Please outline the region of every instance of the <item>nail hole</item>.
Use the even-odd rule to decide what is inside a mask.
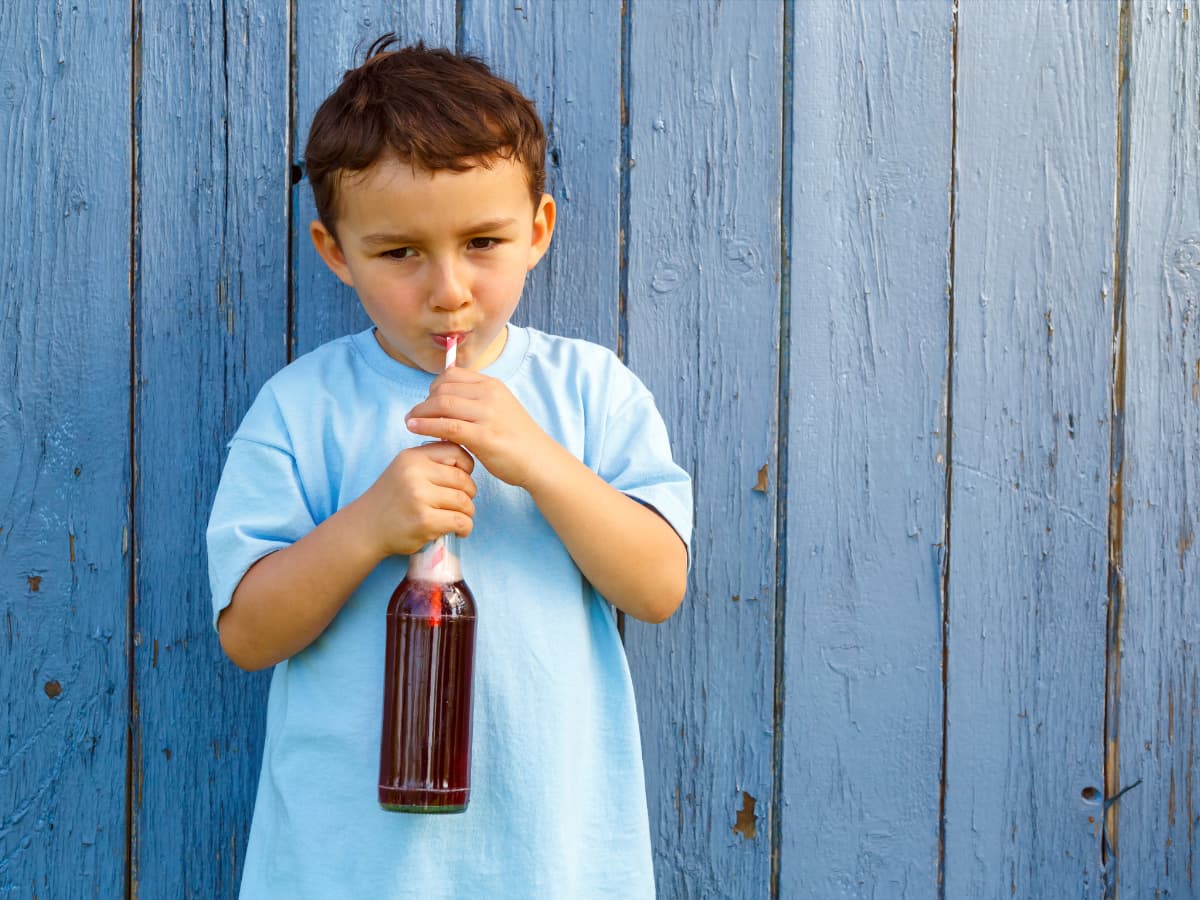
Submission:
[[[1096,802],[1100,796],[1100,792],[1095,786],[1088,786],[1081,790],[1081,796],[1085,801],[1092,802]]]

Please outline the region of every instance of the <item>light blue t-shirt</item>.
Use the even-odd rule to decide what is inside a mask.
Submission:
[[[474,533],[459,544],[464,575],[477,601],[471,803],[462,815],[385,813],[376,805],[387,602],[406,569],[406,558],[388,558],[370,574],[315,643],[275,667],[271,683],[262,767],[241,888],[241,898],[540,897],[654,897],[654,887],[642,763],[633,691],[613,608],[592,590],[527,493],[501,482],[477,465]],[[397,363],[367,331],[331,342],[289,365],[266,384],[233,438],[207,532],[214,621],[253,562],[295,540],[366,491],[398,452],[428,440],[406,431],[404,414],[426,397],[433,376]],[[510,325],[505,349],[485,373],[503,381],[540,426],[614,487],[657,510],[688,544],[692,521],[690,479],[671,457],[666,428],[647,389],[611,352],[599,346]]]

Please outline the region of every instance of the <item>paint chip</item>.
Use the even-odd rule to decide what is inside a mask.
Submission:
[[[735,834],[739,834],[745,840],[754,839],[756,835],[756,822],[757,818],[755,814],[756,799],[743,790],[742,795],[742,807],[737,813],[736,821],[731,830]]]
[[[44,691],[49,698],[53,699],[57,697],[61,694],[62,690],[60,683],[56,680],[52,680],[44,683]]]
[[[27,581],[30,592],[39,592],[42,580],[42,576],[27,576]]]
[[[764,464],[758,471],[757,476],[757,480],[753,490],[757,492],[768,493],[768,465]]]

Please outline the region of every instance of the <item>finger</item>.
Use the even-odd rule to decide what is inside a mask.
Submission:
[[[459,511],[443,510],[438,510],[429,516],[429,523],[428,536],[430,541],[444,534],[454,533],[462,537],[467,537],[473,529],[473,519],[468,515]]]
[[[454,418],[410,418],[405,421],[409,431],[415,434],[439,439],[468,447],[472,446],[472,438],[478,434],[478,430],[472,423]]]
[[[452,525],[446,533],[452,532],[461,537],[465,538],[469,536],[473,529],[473,518],[462,514],[452,514]]]
[[[438,465],[430,475],[430,483],[439,487],[457,491],[472,499],[477,493],[477,487],[473,478],[458,467]]]
[[[452,467],[460,470],[468,476],[473,472],[475,465],[475,459],[462,447],[457,444],[444,441],[438,441],[422,445],[414,449],[426,458],[443,466]]]
[[[431,385],[431,392],[441,386],[455,384],[480,384],[491,380],[491,378],[476,371],[462,367],[455,366],[438,373]]]
[[[483,407],[478,398],[452,393],[448,391],[442,391],[429,397],[409,411],[408,418],[442,418],[461,419],[467,421],[478,421],[482,413]]]
[[[474,516],[475,506],[470,495],[459,489],[448,487],[436,487],[430,494],[430,506],[441,511],[457,513],[470,517]]]

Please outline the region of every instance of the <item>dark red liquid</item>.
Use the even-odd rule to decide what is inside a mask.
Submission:
[[[404,579],[394,593],[388,608],[383,720],[378,796],[383,809],[405,812],[461,812],[469,800],[473,656],[476,618],[473,597],[464,582],[444,584]]]

